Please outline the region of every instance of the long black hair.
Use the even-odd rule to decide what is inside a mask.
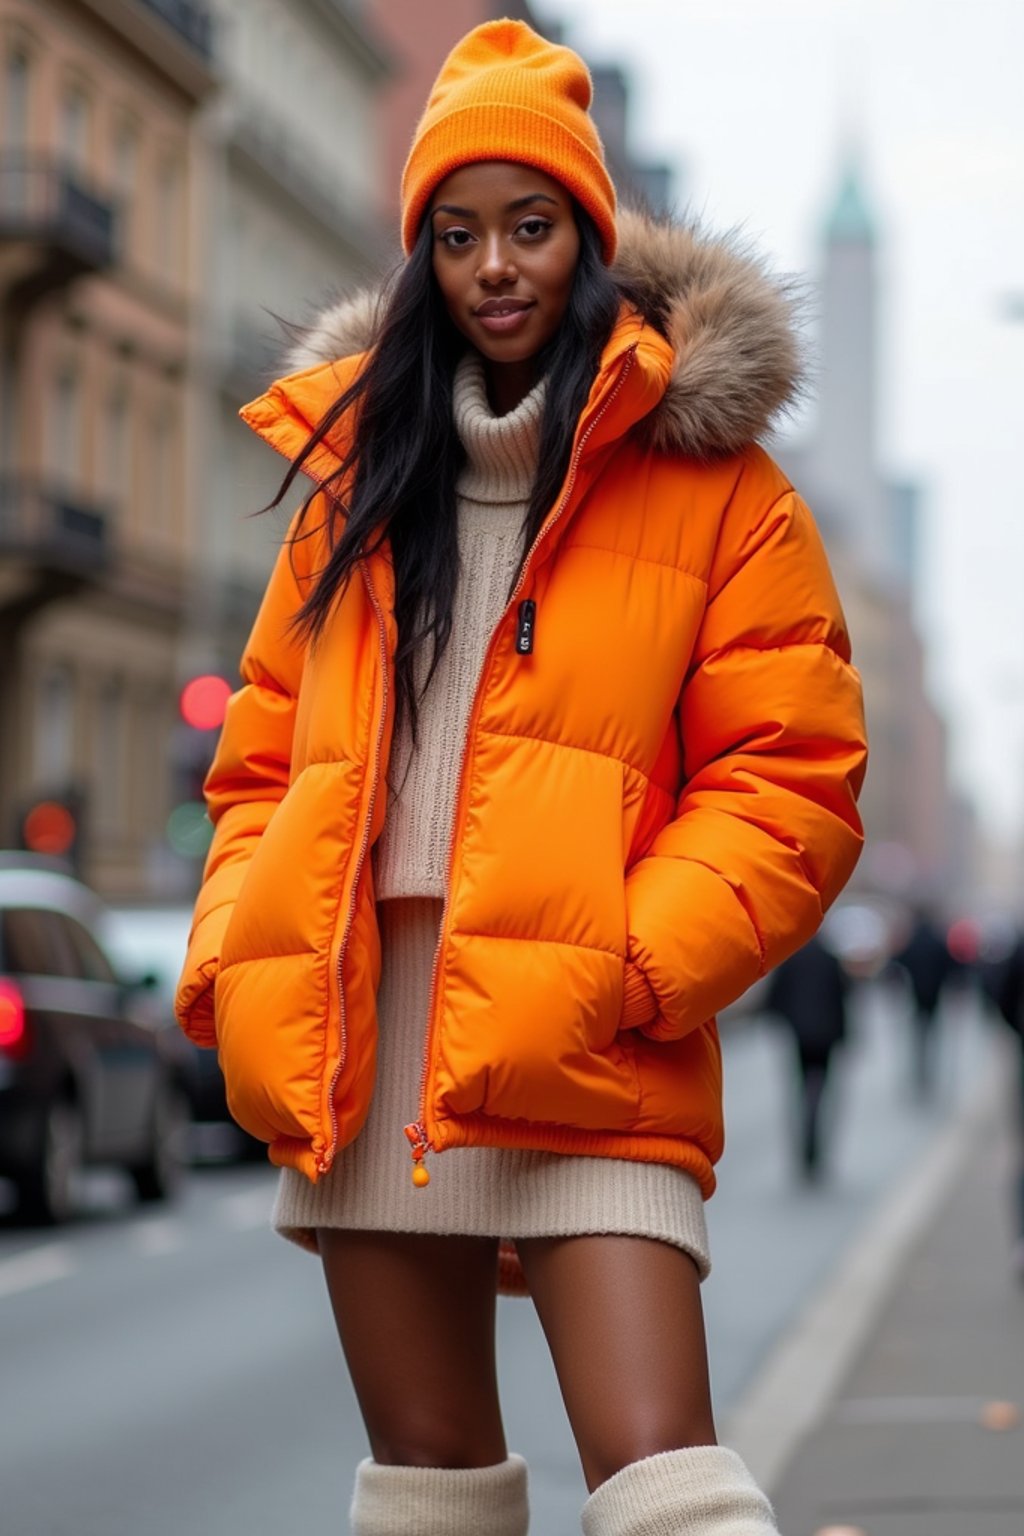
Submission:
[[[453,380],[456,363],[468,345],[450,320],[433,272],[431,223],[425,218],[412,253],[393,281],[370,359],[355,382],[331,405],[289,468],[270,508],[279,505],[310,455],[348,411],[356,412],[352,444],[338,468],[307,497],[297,520],[292,542],[309,536],[304,521],[321,487],[327,491],[329,557],[293,623],[312,644],[322,634],[334,602],[353,575],[357,561],[389,539],[393,558],[398,642],[395,659],[397,716],[407,711],[415,742],[418,710],[412,663],[418,648],[430,638],[434,649],[424,688],[435,670],[449,638],[459,569],[455,485],[466,457],[453,423]],[[537,474],[522,534],[519,567],[554,502],[568,469],[575,430],[619,309],[622,291],[602,262],[599,232],[587,214],[574,204],[581,248],[569,300],[559,329],[538,358],[538,376],[547,376]]]

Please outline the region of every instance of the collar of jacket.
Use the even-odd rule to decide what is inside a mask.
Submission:
[[[802,294],[793,280],[772,275],[763,260],[733,235],[713,238],[696,225],[654,219],[623,209],[619,221],[619,251],[612,273],[629,300],[606,350],[586,415],[590,413],[616,359],[636,341],[639,345],[628,388],[603,422],[599,442],[633,428],[650,448],[708,461],[739,452],[769,434],[780,416],[801,397],[803,376],[799,327]],[[242,418],[283,455],[294,458],[330,403],[352,382],[376,338],[382,311],[380,289],[366,289],[327,307],[305,328],[285,359],[288,373],[241,412]],[[337,465],[337,446],[324,445],[310,458],[309,469],[319,479]]]
[[[671,375],[673,353],[669,343],[650,326],[636,309],[623,304],[577,427],[576,449],[586,433],[585,454],[621,437],[652,410],[663,397]],[[264,394],[240,409],[241,418],[264,440],[289,461],[299,453],[331,404],[353,383],[368,354],[364,353],[322,362],[276,380]],[[310,454],[304,467],[313,478],[322,481],[338,469],[347,446],[347,421],[342,421]],[[624,387],[618,388],[626,356],[633,352],[635,361]]]
[[[671,346],[636,309],[624,304],[608,343],[577,426],[568,477],[533,548],[546,542],[551,528],[587,482],[587,470],[600,449],[616,441],[646,417],[664,395],[671,376],[673,357]],[[289,460],[301,450],[329,405],[354,381],[366,353],[337,362],[320,363],[275,382],[265,394],[242,409],[241,416],[259,436]],[[345,421],[308,455],[304,468],[312,478],[323,481],[340,467],[345,450]],[[393,580],[389,549],[386,542],[365,563],[386,613],[393,602]]]

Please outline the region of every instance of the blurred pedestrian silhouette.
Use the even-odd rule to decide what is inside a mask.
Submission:
[[[920,906],[914,913],[911,930],[906,942],[893,958],[908,978],[913,1001],[912,1024],[912,1083],[918,1097],[924,1099],[931,1096],[935,1081],[938,1010],[944,989],[955,967],[944,933],[932,911]]]
[[[771,974],[766,1007],[790,1028],[794,1042],[798,1072],[797,1154],[800,1171],[807,1180],[817,1179],[823,1171],[823,1118],[835,1049],[847,1035],[846,1004],[849,982],[837,957],[815,936]]]
[[[1012,1031],[1019,1049],[1019,1065],[1017,1080],[1019,1087],[1018,1124],[1019,1150],[1014,1212],[1016,1240],[1013,1256],[1014,1269],[1024,1283],[1024,935],[1018,931],[1007,946],[1001,946],[995,955],[982,957],[980,968],[983,987]]]

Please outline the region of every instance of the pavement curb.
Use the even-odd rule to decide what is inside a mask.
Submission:
[[[722,1440],[741,1454],[760,1484],[771,1497],[801,1442],[818,1422],[835,1396],[896,1284],[904,1266],[966,1162],[980,1126],[997,1111],[1002,1099],[1002,1077],[997,1060],[983,1072],[981,1080],[948,1124],[926,1146],[903,1179],[856,1233],[829,1279],[770,1354],[723,1427]]]

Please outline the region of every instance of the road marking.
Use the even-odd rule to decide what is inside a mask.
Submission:
[[[242,1231],[269,1226],[273,1199],[273,1189],[263,1185],[230,1195],[219,1202],[222,1224],[236,1231]]]
[[[66,1278],[74,1271],[73,1251],[67,1244],[56,1243],[46,1246],[35,1248],[0,1261],[0,1298]]]
[[[949,1124],[924,1147],[894,1191],[851,1237],[834,1274],[803,1311],[794,1327],[783,1336],[727,1421],[723,1439],[744,1457],[756,1479],[771,1496],[796,1450],[830,1406],[891,1293],[901,1271],[967,1159],[983,1125],[999,1112],[1005,1071],[997,1058]]]
[[[930,1397],[908,1396],[901,1397],[850,1398],[840,1401],[833,1410],[833,1417],[838,1421],[847,1424],[874,1425],[885,1424],[978,1423],[992,1407],[1008,1408],[1007,1404],[993,1404],[981,1397]]]
[[[182,1224],[174,1218],[158,1218],[142,1223],[135,1227],[131,1233],[131,1244],[142,1256],[159,1256],[177,1251],[184,1245],[184,1230]]]

